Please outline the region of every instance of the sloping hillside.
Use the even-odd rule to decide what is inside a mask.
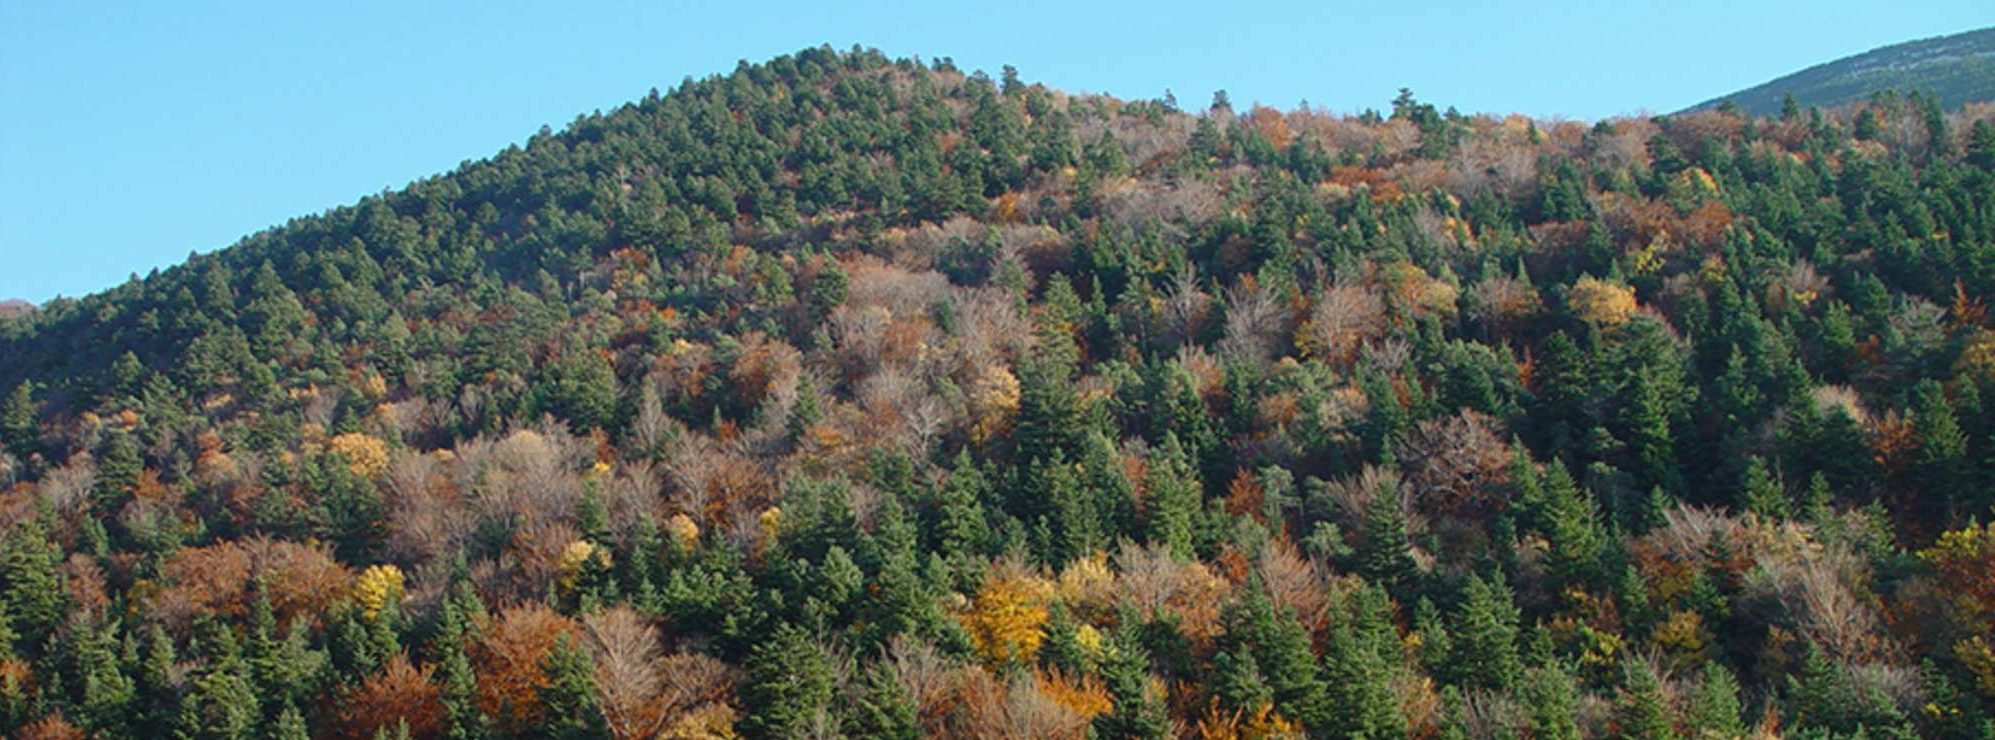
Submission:
[[[1968,102],[1995,100],[1995,27],[1957,34],[1895,44],[1815,66],[1751,88],[1700,103],[1690,110],[1710,109],[1729,99],[1754,115],[1776,115],[1782,110],[1786,97],[1791,95],[1800,107],[1830,107],[1864,99],[1884,90],[1935,95],[1944,110],[1956,110]]]
[[[1995,321],[1995,124],[1879,105],[1862,133],[1850,110],[1779,120],[1716,112],[1586,123],[1460,116],[1404,93],[1387,116],[1216,109],[1078,95],[870,51],[814,48],[645,97],[434,178],[286,224],[111,290],[0,320],[0,736],[31,738],[1173,737],[1743,737],[1751,726],[1796,736],[1976,737],[1995,708],[1995,525]]]

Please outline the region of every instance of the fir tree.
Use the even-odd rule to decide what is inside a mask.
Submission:
[[[1677,737],[1665,696],[1652,668],[1641,660],[1630,660],[1624,663],[1624,681],[1615,703],[1615,720],[1619,736],[1644,740],[1664,740]]]
[[[1769,519],[1783,520],[1791,517],[1791,508],[1787,497],[1778,482],[1774,480],[1765,461],[1756,455],[1749,459],[1741,482],[1740,505],[1741,509]]]
[[[1170,736],[1171,726],[1161,700],[1149,691],[1148,655],[1132,638],[1118,637],[1105,653],[1102,670],[1111,701],[1110,711],[1095,718],[1092,724],[1093,735],[1104,740],[1161,740]]]
[[[538,729],[547,737],[565,740],[579,740],[610,737],[597,700],[592,660],[587,651],[563,634],[545,660],[544,671],[548,678],[539,691],[539,699],[548,720],[546,726]]]
[[[1405,595],[1418,575],[1397,490],[1378,490],[1365,504],[1362,537],[1356,555],[1358,572],[1371,582],[1385,588],[1394,595]]]
[[[34,389],[28,381],[23,381],[15,386],[0,406],[0,448],[11,452],[18,458],[26,459],[40,449],[41,445],[37,405],[34,398]]]
[[[1549,740],[1577,740],[1583,736],[1578,722],[1579,712],[1579,690],[1574,678],[1562,660],[1551,658],[1528,672],[1521,687],[1521,695],[1526,708],[1531,737]]]
[[[1545,501],[1543,518],[1550,547],[1551,566],[1562,582],[1569,584],[1583,584],[1597,577],[1601,553],[1607,539],[1596,503],[1591,493],[1575,482],[1562,461],[1554,459],[1545,477],[1544,490]]]
[[[1169,545],[1173,554],[1181,560],[1189,560],[1194,554],[1194,520],[1200,508],[1201,488],[1184,449],[1174,434],[1167,433],[1162,444],[1151,451],[1146,469],[1145,482],[1148,504],[1146,534],[1149,542]]]
[[[12,619],[11,627],[20,644],[31,654],[39,652],[64,618],[66,612],[67,592],[57,570],[59,551],[48,539],[40,519],[30,518],[14,526],[0,542],[0,602],[4,602],[6,615]]]
[[[1454,669],[1467,687],[1505,689],[1515,685],[1523,671],[1517,646],[1519,612],[1512,599],[1510,590],[1499,575],[1488,581],[1479,575],[1472,574],[1464,588],[1464,599],[1452,629],[1455,650]]]
[[[1730,738],[1743,737],[1746,729],[1743,725],[1738,683],[1729,670],[1717,662],[1710,662],[1705,665],[1701,676],[1689,698],[1685,718],[1689,727],[1697,736]]]
[[[859,684],[849,694],[849,700],[844,710],[843,730],[850,736],[857,738],[880,738],[884,740],[914,740],[922,735],[916,708],[903,685],[882,666],[877,665],[866,672]]]
[[[1353,596],[1353,613],[1345,623],[1332,630],[1324,661],[1323,681],[1329,702],[1317,710],[1312,727],[1326,729],[1335,736],[1361,738],[1402,738],[1408,730],[1394,686],[1401,647],[1390,621],[1390,601],[1383,591],[1370,587]]]
[[[745,666],[747,675],[740,691],[745,713],[737,728],[748,738],[790,738],[799,736],[827,713],[833,696],[832,671],[828,658],[803,630],[785,623],[777,627],[767,640],[756,644],[750,651]]]
[[[113,734],[123,731],[132,720],[135,695],[134,681],[125,673],[117,648],[117,625],[113,623],[95,627],[84,627],[75,647],[75,659],[81,685],[81,700],[78,706],[78,718],[87,727],[100,734]]]

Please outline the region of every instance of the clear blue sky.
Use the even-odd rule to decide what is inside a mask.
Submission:
[[[486,156],[536,131],[695,77],[821,43],[874,46],[892,55],[951,56],[966,70],[1016,64],[1025,78],[1069,90],[1153,98],[1169,87],[1189,107],[1226,88],[1234,101],[1291,107],[1303,100],[1343,112],[1385,106],[1399,87],[1410,86],[1424,99],[1470,111],[1583,118],[1672,110],[1820,62],[1895,42],[1995,25],[1995,3],[1979,0],[1885,3],[1844,0],[1774,3],[1715,0],[1491,3],[1444,0],[1366,3],[1320,0],[1262,3],[1156,1],[1115,5],[1085,2],[880,2],[835,9],[821,2],[576,3],[472,2],[203,2],[107,3],[0,0],[0,296],[36,300],[94,292],[298,215],[315,213]]]

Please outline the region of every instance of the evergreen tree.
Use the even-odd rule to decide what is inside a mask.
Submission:
[[[1620,736],[1645,740],[1661,740],[1677,737],[1665,696],[1652,668],[1641,660],[1630,660],[1624,663],[1624,682],[1615,702],[1615,721]]]
[[[1577,740],[1583,736],[1578,722],[1580,693],[1574,678],[1562,660],[1550,658],[1528,672],[1519,690],[1526,708],[1531,737],[1549,740]]]
[[[1394,738],[1406,736],[1407,728],[1395,686],[1401,647],[1390,621],[1390,601],[1383,591],[1371,586],[1353,596],[1353,613],[1346,623],[1332,630],[1324,661],[1324,680],[1328,703],[1319,710],[1314,727],[1328,729],[1334,736],[1360,738]]]
[[[32,654],[38,653],[63,620],[67,607],[67,592],[57,570],[59,551],[48,539],[42,524],[38,519],[30,518],[14,526],[0,542],[0,602],[4,602],[6,615],[12,619],[11,628],[24,652]]]
[[[784,624],[777,627],[766,641],[756,644],[750,651],[745,666],[747,675],[741,689],[741,696],[745,712],[736,728],[749,738],[790,738],[802,736],[806,729],[827,716],[833,695],[832,672],[828,658],[804,631],[792,625]]]
[[[27,380],[16,385],[0,405],[0,448],[10,452],[19,458],[26,459],[40,449],[41,443],[37,405],[34,398],[34,389]]]
[[[174,682],[176,657],[174,643],[162,626],[153,623],[148,630],[134,681],[139,707],[136,711],[137,717],[132,727],[135,734],[144,737],[167,737],[172,731],[181,711],[179,691]]]
[[[112,734],[123,731],[132,720],[135,697],[134,681],[125,673],[117,648],[117,627],[115,623],[95,627],[83,626],[75,648],[75,659],[81,685],[81,699],[78,709],[78,718],[87,727],[100,734]]]
[[[1598,577],[1602,550],[1607,540],[1596,503],[1590,491],[1579,486],[1573,479],[1562,461],[1555,459],[1550,465],[1544,481],[1546,535],[1550,546],[1550,561],[1554,572],[1565,584],[1583,584]]]
[[[1738,683],[1729,670],[1717,662],[1710,662],[1705,665],[1701,676],[1689,698],[1685,718],[1689,727],[1697,736],[1730,738],[1743,737],[1747,728],[1743,725]]]
[[[944,485],[938,490],[933,531],[937,549],[946,556],[980,555],[988,552],[991,545],[991,530],[983,501],[990,497],[990,486],[982,471],[965,450],[959,453]]]
[[[851,692],[844,713],[843,730],[852,738],[880,738],[884,740],[914,740],[922,735],[916,708],[905,687],[880,665],[866,672],[858,686]]]
[[[1925,502],[1928,510],[1938,512],[1940,524],[1951,527],[1959,520],[1959,511],[1972,505],[1973,493],[1971,489],[1966,438],[1939,384],[1931,379],[1919,383],[1914,389],[1915,406],[1914,429],[1919,445],[1914,467],[1919,483],[1935,500]]]
[[[1356,553],[1358,574],[1396,595],[1405,595],[1418,577],[1417,566],[1413,558],[1404,515],[1401,509],[1399,492],[1395,490],[1379,490],[1367,501],[1364,511],[1362,538]]]
[[[1105,652],[1102,670],[1111,701],[1111,710],[1094,718],[1092,725],[1093,736],[1105,740],[1161,740],[1170,736],[1171,727],[1161,700],[1149,691],[1148,657],[1145,651],[1131,639],[1119,636]]]
[[[1151,451],[1147,461],[1145,483],[1148,503],[1146,534],[1149,542],[1169,545],[1174,555],[1181,560],[1188,560],[1194,556],[1194,520],[1200,508],[1201,488],[1185,451],[1174,434],[1167,433],[1162,444]]]
[[[178,732],[191,737],[220,740],[253,737],[259,723],[257,694],[244,665],[239,647],[232,633],[226,626],[211,624],[203,641],[208,663],[193,679],[191,692],[182,707]]]
[[[597,700],[592,659],[586,650],[565,635],[560,637],[545,660],[544,670],[548,680],[539,690],[539,699],[548,721],[547,726],[538,729],[547,737],[568,740],[610,737]]]
[[[1787,497],[1779,483],[1774,480],[1765,461],[1756,455],[1749,459],[1741,484],[1740,508],[1768,519],[1782,520],[1791,517],[1791,508]]]
[[[1466,686],[1475,688],[1504,689],[1515,685],[1523,671],[1517,645],[1519,612],[1512,600],[1510,589],[1499,575],[1489,581],[1473,573],[1464,587],[1463,600],[1452,630],[1455,650],[1454,669]]]

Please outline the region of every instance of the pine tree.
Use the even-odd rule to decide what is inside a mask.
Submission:
[[[1615,702],[1615,720],[1620,736],[1645,740],[1663,740],[1677,737],[1662,689],[1651,667],[1641,660],[1630,660],[1624,663],[1624,684]]]
[[[1161,740],[1170,736],[1170,722],[1161,700],[1149,691],[1148,655],[1132,638],[1117,637],[1106,652],[1102,668],[1111,701],[1111,711],[1094,718],[1092,726],[1094,736],[1103,740]]]
[[[935,524],[933,529],[937,550],[947,557],[987,554],[991,545],[991,533],[988,516],[983,503],[990,495],[989,483],[978,466],[965,450],[959,452],[946,482],[938,491],[935,506]]]
[[[1521,687],[1521,695],[1527,711],[1531,738],[1550,740],[1577,740],[1583,736],[1578,723],[1579,709],[1579,690],[1574,678],[1562,660],[1551,658],[1528,672]]]
[[[539,689],[539,699],[548,721],[547,725],[538,729],[547,737],[562,740],[580,740],[609,737],[605,719],[597,702],[592,660],[588,652],[566,635],[562,635],[545,660],[544,670],[548,682]]]
[[[1083,426],[1081,404],[1074,382],[1078,352],[1070,331],[1064,326],[1051,321],[1041,321],[1035,333],[1037,342],[1027,356],[1020,361],[1018,373],[1020,392],[1015,435],[1016,459],[1025,461],[1051,459],[1056,451],[1071,457]]]
[[[1586,583],[1599,575],[1599,562],[1607,536],[1600,518],[1599,508],[1590,491],[1581,487],[1575,482],[1562,461],[1555,459],[1550,466],[1544,481],[1545,511],[1543,518],[1550,547],[1551,566],[1562,582],[1569,585]]]
[[[1658,380],[1644,372],[1635,376],[1627,411],[1630,447],[1634,455],[1642,483],[1679,495],[1685,490],[1684,478],[1677,463],[1668,407]]]
[[[162,626],[153,623],[148,630],[134,681],[139,704],[133,726],[136,734],[143,737],[165,737],[171,733],[181,711],[179,694],[173,678],[176,660],[174,643]]]
[[[480,708],[476,673],[472,669],[466,645],[475,638],[476,623],[484,618],[485,608],[469,580],[460,573],[455,576],[440,611],[438,630],[432,647],[438,667],[436,674],[440,697],[445,709],[446,736],[452,740],[478,740],[490,735],[490,720]]]
[[[270,736],[273,740],[309,740],[310,736],[309,729],[300,711],[294,706],[287,705],[281,711],[273,726]]]
[[[1396,595],[1405,595],[1418,576],[1398,490],[1378,490],[1365,504],[1362,537],[1356,553],[1357,571],[1369,581]]]
[[[1921,486],[1938,500],[1925,503],[1937,507],[1941,525],[1952,526],[1957,522],[1961,509],[1971,505],[1973,496],[1968,472],[1966,439],[1951,406],[1946,399],[1940,384],[1932,380],[1920,381],[1914,389],[1915,406],[1914,429],[1919,445],[1914,464],[1914,471]]]
[[[1592,425],[1586,418],[1585,402],[1589,394],[1587,358],[1576,343],[1563,330],[1546,337],[1538,356],[1533,378],[1537,398],[1533,415],[1537,423],[1531,426],[1541,432],[1543,442],[1553,456],[1562,456],[1577,439],[1580,431]]]
[[[1513,602],[1510,590],[1499,574],[1489,581],[1473,573],[1464,587],[1464,600],[1452,630],[1455,650],[1454,669],[1466,686],[1475,688],[1504,689],[1515,685],[1523,671],[1517,645],[1519,612]]]
[[[1699,737],[1737,738],[1745,736],[1739,693],[1740,687],[1730,671],[1716,661],[1705,664],[1701,677],[1690,695],[1685,717],[1689,728]]]
[[[25,652],[37,654],[64,619],[67,607],[67,592],[57,570],[59,550],[49,541],[40,519],[30,518],[16,525],[0,542],[0,601],[5,602],[5,612],[12,620],[11,626]]]
[[[252,737],[259,723],[257,694],[246,671],[239,648],[231,630],[224,626],[213,625],[203,641],[209,664],[193,679],[192,690],[183,705],[178,724],[180,733],[201,738],[233,739]]]
[[[133,718],[135,687],[120,661],[117,645],[117,625],[112,623],[100,626],[83,628],[74,648],[78,674],[81,682],[81,701],[78,707],[78,718],[88,728],[100,734],[114,734],[124,731]]]
[[[1139,534],[1130,530],[1134,518],[1133,509],[1135,487],[1122,464],[1114,442],[1105,434],[1098,430],[1090,430],[1083,439],[1079,473],[1081,486],[1099,523],[1098,530],[1110,542]]]
[[[129,432],[118,430],[107,435],[99,455],[98,475],[92,493],[94,510],[101,516],[109,518],[116,515],[131,496],[144,470],[144,465],[138,444]]]
[[[1406,736],[1407,727],[1394,686],[1401,646],[1390,621],[1390,598],[1374,585],[1355,594],[1352,602],[1353,614],[1331,632],[1322,670],[1328,704],[1316,709],[1313,727],[1340,737],[1369,738],[1393,738]]]
[[[1151,451],[1145,473],[1148,504],[1146,534],[1149,542],[1169,545],[1174,556],[1187,561],[1194,556],[1194,521],[1200,508],[1201,488],[1185,451],[1174,434],[1167,433],[1162,444]]]
[[[0,448],[10,452],[19,458],[26,459],[40,449],[41,445],[37,406],[32,385],[27,381],[23,381],[14,387],[0,406]]]
[[[827,712],[833,697],[832,672],[828,657],[801,629],[784,623],[774,629],[767,640],[757,643],[750,651],[745,667],[747,675],[740,691],[745,712],[737,728],[748,738],[796,738]]]
[[[1741,509],[1769,519],[1783,520],[1791,517],[1791,507],[1787,497],[1778,482],[1774,480],[1767,464],[1758,456],[1752,456],[1749,460],[1741,482],[1740,505]]]
[[[889,673],[884,666],[877,664],[867,671],[855,690],[851,691],[844,712],[843,729],[850,736],[856,738],[880,738],[884,740],[914,740],[922,735],[916,707],[903,685]]]

